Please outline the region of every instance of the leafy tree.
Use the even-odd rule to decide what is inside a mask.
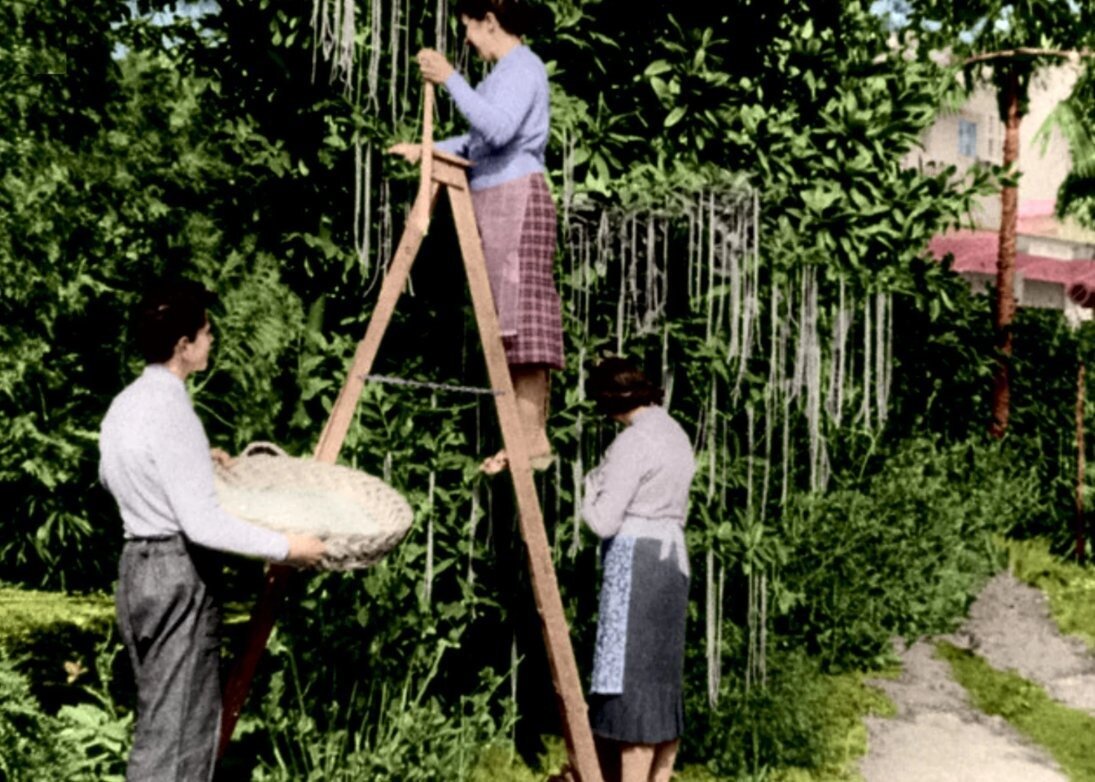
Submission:
[[[1095,38],[1095,4],[1087,0],[1060,3],[1053,0],[1025,0],[1016,3],[999,0],[953,3],[942,0],[912,0],[907,6],[913,25],[903,32],[905,38],[921,36],[927,42],[950,49],[969,82],[987,76],[997,92],[1000,117],[1005,126],[999,251],[994,319],[997,341],[997,364],[993,384],[991,433],[1001,438],[1008,428],[1011,391],[1011,358],[1013,351],[1013,323],[1015,316],[1014,273],[1018,211],[1018,189],[1015,168],[1019,154],[1019,128],[1027,109],[1029,84],[1034,73],[1045,64],[1067,58],[1078,58],[1081,52],[1087,52]]]
[[[1095,228],[1095,141],[1087,121],[1095,105],[1095,77],[1088,68],[1081,76],[1068,99],[1057,106],[1038,133],[1044,137],[1056,126],[1069,143],[1072,166],[1058,193],[1057,212],[1060,217],[1071,216],[1087,228]]]

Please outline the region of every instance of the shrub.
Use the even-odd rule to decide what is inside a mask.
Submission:
[[[883,664],[889,656],[890,638],[948,630],[962,613],[983,580],[1004,563],[996,542],[996,537],[1038,513],[1042,499],[1035,472],[1009,464],[1006,445],[971,442],[949,445],[922,438],[902,443],[862,487],[852,485],[827,494],[800,499],[788,511],[785,521],[788,563],[780,575],[787,589],[795,596],[794,607],[777,621],[776,632],[818,654],[823,667],[835,670]]]
[[[31,693],[27,678],[17,670],[12,660],[5,656],[0,656],[0,782],[38,782],[45,779],[69,779],[63,770],[70,767],[74,759],[70,751],[58,737],[59,721],[43,712],[38,702]]]

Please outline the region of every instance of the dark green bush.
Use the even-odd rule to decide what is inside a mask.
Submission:
[[[859,486],[850,485],[821,496],[800,498],[790,507],[784,520],[789,557],[780,577],[797,599],[794,609],[777,620],[777,632],[816,654],[828,670],[877,666],[887,658],[891,638],[947,630],[959,618],[981,582],[1003,563],[993,538],[1036,516],[1045,501],[1034,468],[1012,463],[1007,445],[972,441],[949,446],[925,437],[901,443],[885,460],[879,472]]]
[[[70,750],[58,737],[61,721],[44,713],[31,693],[28,680],[6,656],[0,656],[0,782],[37,782],[48,779],[68,779],[64,771],[74,763],[74,757]]]
[[[831,675],[821,672],[816,660],[799,651],[776,651],[772,656],[766,687],[747,687],[739,667],[726,669],[716,708],[707,708],[706,693],[689,692],[689,719],[683,739],[685,757],[703,758],[706,767],[720,779],[755,778],[766,770],[777,768],[797,768],[814,772],[813,778],[845,778],[850,763],[865,749],[866,736],[861,723],[866,714],[888,713],[892,708],[881,692],[863,683],[860,675]]]

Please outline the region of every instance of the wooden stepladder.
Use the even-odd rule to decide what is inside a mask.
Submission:
[[[518,508],[520,529],[526,548],[533,587],[571,767],[578,782],[603,782],[557,581],[506,358],[465,170],[472,164],[461,158],[435,150],[432,141],[433,86],[426,84],[420,187],[364,336],[357,348],[345,381],[314,452],[316,461],[334,463],[350,426],[367,377],[425,234],[442,188],[448,194],[494,397]],[[230,675],[224,693],[220,754],[226,749],[249,689],[250,683],[273,626],[277,609],[285,593],[291,568],[275,565],[268,568],[264,589],[252,614],[246,647]]]

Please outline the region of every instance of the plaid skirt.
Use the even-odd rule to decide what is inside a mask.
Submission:
[[[545,365],[558,369],[564,368],[561,306],[553,275],[554,258],[556,246],[556,212],[543,174],[537,173],[479,191],[471,192],[508,363],[512,365]]]

